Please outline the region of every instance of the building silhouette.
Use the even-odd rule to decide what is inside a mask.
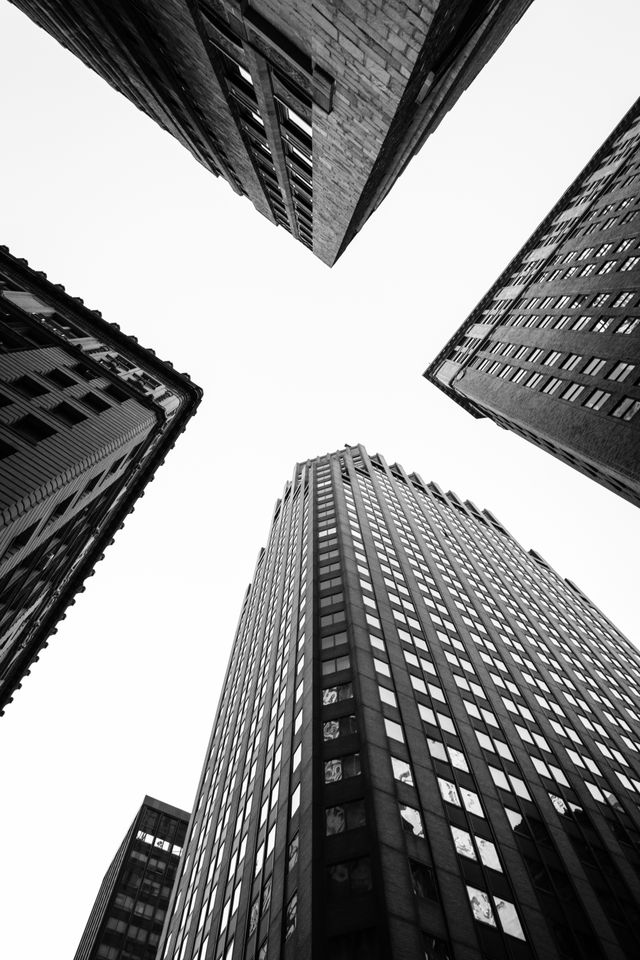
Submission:
[[[272,960],[282,958],[394,960],[619,960],[640,956],[640,654],[573,583],[561,578],[535,551],[525,551],[492,515],[357,446],[299,464],[275,509],[269,537],[246,592],[159,954],[159,960]]]
[[[104,319],[0,246],[0,709],[4,708],[55,629],[57,623],[110,542],[197,407],[202,392],[188,379]]]
[[[474,416],[488,418],[541,447],[636,505],[640,505],[640,100],[636,102],[483,299],[426,370],[426,377]]]
[[[243,2],[232,0],[142,0],[97,4],[87,0],[13,0],[14,4],[175,137],[214,175],[224,177],[236,193],[248,196],[260,213],[292,234],[328,265],[334,263],[450,108],[503,41],[532,0],[471,0],[393,3],[382,0]]]
[[[143,803],[105,875],[73,960],[155,960],[171,891],[180,859],[189,818],[187,812],[146,796]]]

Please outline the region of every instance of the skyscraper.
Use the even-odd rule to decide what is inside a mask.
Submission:
[[[202,395],[186,374],[180,374],[92,310],[0,247],[0,710],[5,707],[82,585],[195,411]]]
[[[541,447],[638,506],[640,499],[640,103],[638,99],[479,304],[430,365],[424,375],[475,417],[486,417]]]
[[[381,0],[318,0],[312,4],[291,0],[140,0],[97,5],[89,0],[12,0],[23,11],[175,137],[213,174],[224,177],[236,193],[247,195],[260,213],[286,230],[329,265],[334,263],[456,100],[497,49],[532,0],[444,0],[396,2]]]
[[[189,818],[186,812],[147,796],[120,846],[103,880],[76,953],[73,960],[155,960],[159,939],[181,854]]]
[[[299,464],[275,509],[268,542],[246,591],[158,960],[320,960],[480,960],[619,960],[640,954],[640,654],[574,584],[557,575],[537,553],[524,550],[491,514],[356,446]]]

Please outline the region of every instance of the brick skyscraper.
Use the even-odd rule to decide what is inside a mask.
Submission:
[[[189,813],[147,796],[105,875],[76,953],[73,960],[155,960],[159,939],[184,842],[189,818]]]
[[[445,0],[394,2],[387,0],[315,0],[142,0],[97,4],[89,0],[12,0],[23,11],[174,136],[211,172],[225,178],[235,192],[247,195],[261,214],[283,227],[327,264],[334,263],[450,108],[503,41],[532,0]]]
[[[268,545],[261,553],[242,610],[158,960],[377,960],[604,960],[638,959],[640,948],[640,654],[571,582],[561,579],[538,554],[522,549],[492,515],[355,446],[299,465],[275,508]]]
[[[531,441],[633,503],[640,506],[640,106],[638,100],[427,370],[426,377],[476,417],[486,417]]]
[[[76,594],[198,406],[202,392],[184,376],[92,311],[0,246],[0,711],[4,708]]]

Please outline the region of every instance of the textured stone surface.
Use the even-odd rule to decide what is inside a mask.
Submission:
[[[201,162],[225,176],[235,190],[246,193],[259,211],[274,220],[274,206],[255,168],[256,158],[224,80],[224,52],[250,72],[257,50],[272,71],[271,82],[266,82],[264,70],[252,78],[264,110],[271,110],[278,72],[313,98],[313,251],[325,263],[332,265],[391,187],[413,155],[512,28],[532,0],[499,0],[494,4],[468,0],[254,0],[248,5],[235,0],[139,0],[129,5],[117,0],[101,9],[90,0],[12,0],[177,137]],[[292,233],[297,234],[294,200],[283,181],[281,156],[277,176]],[[278,132],[270,122],[267,129],[272,154],[279,155]],[[292,106],[296,93],[283,95]],[[334,84],[331,104],[325,95]]]

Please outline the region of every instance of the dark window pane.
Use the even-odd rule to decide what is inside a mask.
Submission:
[[[11,425],[11,429],[17,433],[26,440],[31,443],[37,443],[55,434],[56,430],[48,424],[33,415],[29,414],[21,418]]]

